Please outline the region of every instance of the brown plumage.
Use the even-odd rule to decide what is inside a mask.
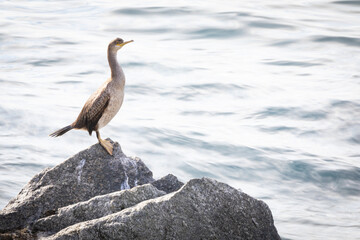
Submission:
[[[49,136],[56,137],[60,136],[72,129],[84,129],[88,131],[90,136],[92,133],[92,131],[98,131],[98,122],[102,116],[109,103],[110,97],[110,93],[106,92],[106,88],[102,89],[101,93],[97,96],[96,92],[86,102],[76,120],[70,125],[58,130]]]
[[[105,148],[108,153],[112,155],[113,146],[109,141],[101,139],[99,129],[103,127],[116,115],[122,104],[124,95],[125,77],[123,72],[116,58],[117,51],[126,44],[132,42],[132,40],[125,42],[121,39],[117,38],[110,43],[108,47],[108,59],[111,72],[111,77],[95,92],[91,95],[84,105],[76,120],[71,124],[54,132],[49,136],[56,137],[60,136],[73,129],[78,129],[87,130],[90,135],[95,131],[100,144]]]
[[[98,125],[97,127],[98,122],[102,116],[109,103],[110,98],[110,94],[106,91],[108,89],[104,88],[106,89],[102,89],[102,92],[97,96],[99,97],[93,96],[86,102],[74,124],[74,128],[82,129],[85,128],[89,133],[89,135],[91,135],[93,130],[94,131],[98,130]]]

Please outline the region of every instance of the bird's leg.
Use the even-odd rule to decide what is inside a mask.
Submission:
[[[98,130],[96,130],[96,135],[99,142],[102,147],[111,155],[114,155],[112,154],[113,152],[113,146],[110,141],[101,139],[100,134]]]

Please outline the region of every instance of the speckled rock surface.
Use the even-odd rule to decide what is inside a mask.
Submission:
[[[153,182],[152,181],[152,185],[156,187],[158,189],[163,191],[167,193],[170,193],[178,190],[185,184],[183,183],[177,179],[177,177],[171,174],[169,174],[160,179]]]
[[[0,213],[0,232],[4,232],[16,229],[21,229],[36,221],[39,218],[54,214],[59,208],[75,203],[87,200],[95,196],[109,193],[129,188],[154,181],[152,173],[139,158],[129,158],[124,155],[119,144],[115,142],[113,156],[110,156],[98,143],[85,150],[80,152],[67,160],[52,168],[49,168],[36,175],[21,191],[15,199],[11,200],[5,208]]]
[[[42,231],[48,234],[55,233],[64,228],[77,223],[102,217],[118,212],[126,208],[136,205],[136,204],[146,200],[162,196],[166,194],[165,192],[159,190],[150,184],[145,184],[134,188],[115,192],[104,195],[94,197],[87,201],[77,203],[58,209],[57,213],[51,216],[40,219],[33,225],[33,230],[37,232]]]
[[[156,181],[152,178],[152,173],[139,158],[129,158],[124,155],[118,143],[114,144],[114,156],[110,156],[100,145],[96,144],[52,168],[46,169],[34,177],[22,190],[0,213],[0,239],[83,239],[227,239],[240,239],[255,240],[280,239],[274,224],[271,212],[267,205],[263,202],[255,199],[227,185],[208,178],[193,179],[184,185],[175,176],[170,174]]]
[[[97,239],[238,239],[255,240],[280,239],[274,224],[271,212],[267,205],[263,202],[255,199],[225,184],[207,178],[191,180],[178,191],[161,197],[145,201],[134,206],[101,218],[76,224],[62,230],[46,239],[56,240]]]

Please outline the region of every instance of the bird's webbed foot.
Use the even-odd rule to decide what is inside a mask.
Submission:
[[[101,139],[100,143],[102,147],[104,147],[105,150],[111,155],[113,155],[113,146],[111,142],[107,140],[103,140]]]
[[[110,155],[113,155],[113,147],[112,143],[108,140],[105,140],[101,139],[100,134],[98,131],[96,131],[97,137],[100,144]]]

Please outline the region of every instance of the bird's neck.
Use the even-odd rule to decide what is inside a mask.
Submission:
[[[111,71],[111,75],[112,79],[116,79],[120,80],[124,79],[124,74],[121,67],[118,62],[117,59],[117,52],[110,49],[108,49],[108,60]]]

